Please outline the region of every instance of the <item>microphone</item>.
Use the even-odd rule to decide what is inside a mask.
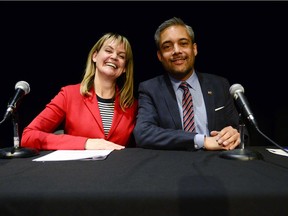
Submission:
[[[238,84],[234,84],[229,88],[230,93],[235,100],[240,112],[242,114],[241,117],[243,116],[249,120],[249,121],[261,135],[276,146],[281,149],[288,154],[288,150],[284,148],[272,140],[267,136],[258,128],[257,123],[247,101],[246,97],[244,95],[244,89],[242,85]],[[244,142],[242,139],[243,133],[243,129],[244,125],[243,124],[240,128],[241,145],[241,149],[236,149],[229,151],[222,152],[220,155],[223,158],[234,159],[245,160],[262,159],[262,157],[259,153],[245,149],[244,146]]]
[[[248,119],[251,124],[257,128],[258,128],[258,126],[253,114],[250,108],[247,100],[245,96],[244,95],[244,89],[242,85],[238,84],[233,84],[230,88],[229,90],[231,95],[232,95],[235,100],[238,107],[240,111],[244,116],[244,117]]]
[[[36,149],[30,148],[21,148],[19,144],[20,144],[20,139],[18,125],[18,115],[14,115],[16,117],[12,118],[13,124],[13,129],[14,135],[13,139],[14,141],[14,145],[13,147],[9,147],[2,149],[0,149],[0,158],[24,158],[38,155],[39,153],[40,152]],[[22,97],[30,92],[30,87],[28,83],[24,81],[20,81],[16,83],[15,88],[16,91],[14,95],[10,100],[8,104],[7,110],[2,121],[1,120],[0,124],[6,120],[9,116],[13,114],[13,113],[17,107],[17,103],[19,102]]]
[[[29,84],[25,81],[20,81],[16,83],[15,88],[16,91],[14,95],[11,99],[8,104],[6,113],[5,113],[3,121],[4,121],[13,113],[17,106],[18,101],[25,95],[29,93],[30,92],[30,88]]]

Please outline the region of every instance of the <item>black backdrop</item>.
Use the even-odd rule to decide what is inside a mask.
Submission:
[[[288,40],[288,2],[214,2],[165,1],[151,2],[114,2],[110,1],[102,2],[74,2],[19,2],[0,2],[0,22],[1,26],[0,41],[1,52],[0,65],[1,78],[0,93],[0,115],[5,113],[9,99],[15,92],[14,88],[16,83],[21,80],[25,80],[30,84],[31,92],[25,96],[18,108],[20,134],[24,128],[44,107],[64,85],[80,82],[89,50],[103,33],[111,31],[126,35],[132,45],[135,63],[135,88],[137,89],[139,82],[163,73],[162,68],[156,57],[156,51],[153,38],[154,32],[161,22],[174,16],[180,17],[194,28],[199,51],[196,61],[196,69],[202,72],[213,73],[227,77],[231,85],[238,82],[244,87],[246,96],[260,128],[266,135],[279,144],[286,145],[288,112],[287,105],[286,80]],[[13,146],[13,131],[12,120],[0,124],[0,147]],[[252,145],[265,145],[270,143],[252,129]]]

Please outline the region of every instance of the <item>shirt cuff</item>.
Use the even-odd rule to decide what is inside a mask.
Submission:
[[[203,134],[196,134],[194,137],[194,145],[195,149],[199,149],[204,148],[204,143],[205,135]]]

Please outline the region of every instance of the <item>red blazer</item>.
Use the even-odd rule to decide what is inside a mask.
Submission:
[[[24,128],[21,140],[21,147],[30,147],[42,150],[73,149],[84,149],[87,138],[102,138],[120,145],[127,146],[132,139],[132,132],[134,128],[137,114],[138,101],[136,99],[132,107],[127,108],[124,113],[119,104],[119,96],[116,97],[113,119],[109,134],[105,137],[97,99],[94,89],[90,91],[93,95],[89,97],[85,97],[80,94],[80,84],[71,85],[61,88],[60,92],[56,95],[46,107],[28,126]],[[53,133],[58,127],[58,126],[63,123],[65,134],[57,135]]]

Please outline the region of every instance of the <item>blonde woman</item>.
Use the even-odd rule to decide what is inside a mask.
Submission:
[[[112,33],[107,33],[100,38],[92,48],[89,53],[83,79],[80,84],[69,85],[61,88],[60,92],[47,104],[45,108],[23,131],[21,142],[21,147],[31,147],[39,150],[90,149],[100,150],[103,149],[120,150],[126,147],[133,142],[132,135],[136,120],[138,101],[134,98],[133,87],[134,80],[133,75],[133,55],[130,43],[127,38],[121,35]],[[64,126],[64,134],[56,135],[54,132],[60,125]]]

